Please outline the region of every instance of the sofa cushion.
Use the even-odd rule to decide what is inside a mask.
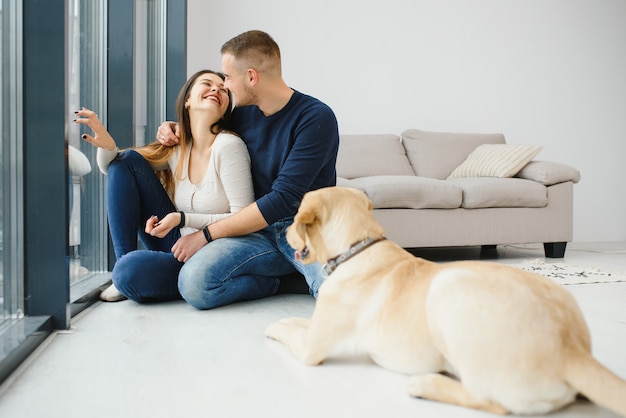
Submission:
[[[446,181],[461,188],[463,193],[462,207],[467,209],[482,208],[509,207],[545,207],[548,201],[547,192],[547,188],[538,182],[516,178],[504,178],[483,177],[479,178],[459,178]]]
[[[344,179],[338,179],[337,185],[359,189],[364,191],[373,204],[375,209],[384,208],[406,208],[415,209],[438,208],[457,208],[461,205],[462,197],[462,189],[451,182],[415,176],[370,176],[350,180]]]
[[[410,176],[414,174],[399,136],[390,134],[376,134],[372,135],[341,135],[336,165],[338,176],[349,179],[369,176],[392,175],[405,175]]]
[[[496,133],[491,134],[469,133],[454,133],[428,132],[410,128],[402,133],[402,142],[414,172],[419,176],[445,180],[455,168],[461,164],[474,149],[483,144],[505,144],[504,134]]]
[[[512,177],[516,174],[537,155],[542,148],[542,146],[510,144],[483,144],[470,153],[466,160],[462,163],[449,175],[448,179],[470,177]]]
[[[575,183],[579,182],[581,177],[579,170],[564,164],[542,161],[531,161],[515,176],[517,177],[537,181],[547,186],[568,181]]]

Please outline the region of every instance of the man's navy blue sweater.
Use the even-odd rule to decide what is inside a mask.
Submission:
[[[295,91],[288,103],[278,112],[266,117],[257,106],[244,106],[233,110],[231,122],[232,129],[241,136],[248,148],[251,159],[251,166],[256,202],[266,221],[271,224],[286,217],[295,215],[304,194],[309,191],[336,185],[336,161],[339,142],[339,135],[336,117],[329,107],[317,99]]]

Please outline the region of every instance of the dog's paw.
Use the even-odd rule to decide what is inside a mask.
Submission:
[[[283,342],[291,335],[302,333],[310,325],[310,319],[295,317],[288,318],[285,318],[271,324],[265,329],[265,336],[272,339]]]
[[[415,375],[410,377],[408,385],[407,390],[410,396],[418,398],[430,398],[432,391],[440,377],[440,375],[436,374],[428,374],[424,375]]]
[[[281,333],[281,328],[285,328],[284,327],[280,321],[273,323],[268,326],[267,327],[265,331],[265,336],[267,337],[275,340],[279,340],[279,336]]]

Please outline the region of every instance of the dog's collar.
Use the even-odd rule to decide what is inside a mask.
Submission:
[[[323,265],[322,270],[322,274],[327,277],[342,263],[346,261],[356,255],[370,246],[378,242],[387,239],[383,236],[384,237],[374,238],[369,237],[352,245],[347,251],[329,260]]]

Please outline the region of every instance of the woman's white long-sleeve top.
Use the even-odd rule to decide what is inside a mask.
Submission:
[[[219,133],[212,146],[210,159],[206,173],[202,181],[195,184],[188,179],[188,167],[191,147],[187,147],[187,154],[183,156],[182,179],[176,178],[176,167],[181,154],[181,149],[178,145],[168,161],[168,165],[174,175],[175,183],[175,194],[174,203],[177,210],[185,212],[185,227],[181,229],[181,235],[186,235],[239,211],[254,201],[254,194],[250,168],[250,157],[245,144],[238,136],[228,133]],[[118,149],[111,151],[99,148],[97,154],[97,162],[101,172],[107,174],[109,165],[115,158],[120,151]],[[152,167],[157,171],[167,167]]]

